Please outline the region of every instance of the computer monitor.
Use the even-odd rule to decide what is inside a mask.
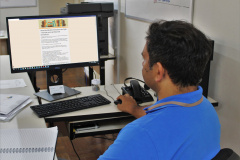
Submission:
[[[97,17],[96,15],[95,15],[59,15],[14,17],[7,17],[8,46],[8,50],[10,57],[11,72],[14,73],[47,70],[47,84],[48,92],[43,94],[38,92],[36,95],[41,97],[50,101],[66,97],[79,93],[79,92],[64,86],[66,93],[55,95],[50,95],[49,86],[62,85],[62,69],[68,68],[99,65],[99,59],[100,57],[98,47]],[[57,77],[57,81],[52,79],[55,74]]]

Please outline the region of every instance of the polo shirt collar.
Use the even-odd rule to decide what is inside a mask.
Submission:
[[[170,105],[168,105],[160,106],[151,110],[147,110],[151,107],[156,105],[160,103],[163,103],[173,101],[185,103],[192,104],[190,103],[194,103],[201,99],[202,97],[203,90],[201,86],[198,86],[198,89],[195,91],[182,94],[180,94],[164,98],[164,99],[159,100],[154,104],[148,107],[144,108],[144,109],[147,114],[154,111],[165,108]]]

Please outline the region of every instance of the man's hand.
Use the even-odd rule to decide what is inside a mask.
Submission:
[[[119,98],[122,102],[122,103],[117,105],[118,109],[124,112],[126,112],[132,115],[137,118],[139,118],[147,114],[145,113],[146,112],[142,109],[145,108],[145,107],[138,106],[138,105],[134,99],[133,98],[133,97],[128,94],[124,94],[126,95],[121,95],[116,99],[119,100]]]

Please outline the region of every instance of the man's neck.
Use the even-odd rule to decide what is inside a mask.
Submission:
[[[176,95],[181,94],[192,92],[197,90],[197,86],[196,86],[180,87],[175,85],[171,83],[166,85],[161,86],[158,92],[158,100],[160,100],[164,98]]]

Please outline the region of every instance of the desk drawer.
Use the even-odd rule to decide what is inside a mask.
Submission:
[[[91,136],[105,134],[113,133],[117,133],[126,125],[136,119],[132,116],[123,116],[121,117],[112,117],[101,119],[94,119],[81,121],[69,122],[69,127],[70,138],[71,140],[78,137]]]

